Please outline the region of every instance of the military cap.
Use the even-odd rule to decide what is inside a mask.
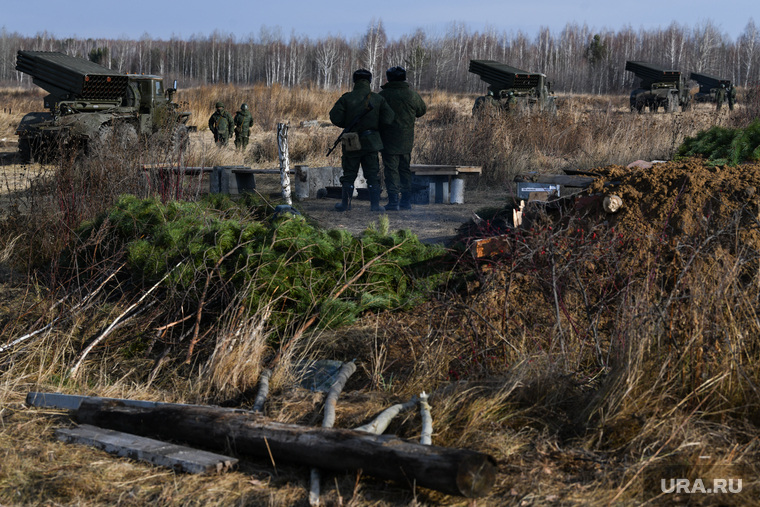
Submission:
[[[215,107],[218,108],[224,108],[224,106],[223,102],[216,102],[216,103]]]
[[[364,80],[371,81],[372,79],[372,73],[369,71],[365,69],[358,69],[360,70],[356,70],[353,74],[353,81],[356,82],[360,80]]]
[[[388,81],[406,81],[406,71],[403,67],[399,66],[389,68],[386,72],[386,76]]]

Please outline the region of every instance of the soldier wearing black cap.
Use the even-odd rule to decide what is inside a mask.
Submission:
[[[378,129],[393,122],[395,115],[388,103],[378,94],[371,92],[370,85],[372,75],[367,69],[359,69],[353,73],[354,89],[340,97],[329,113],[332,124],[345,129],[356,121],[350,132],[343,134],[341,163],[343,171],[341,178],[342,190],[342,200],[334,209],[342,212],[350,209],[350,202],[355,182],[360,165],[367,180],[372,211],[382,211],[379,201],[381,192],[378,153],[384,147]]]
[[[233,136],[234,130],[234,123],[232,115],[226,111],[223,102],[217,102],[215,106],[216,110],[209,119],[208,124],[209,128],[214,135],[214,141],[220,146],[226,146],[229,140]]]
[[[411,209],[412,175],[410,168],[411,154],[413,148],[415,120],[426,113],[426,104],[417,92],[411,89],[406,79],[406,70],[402,67],[398,66],[389,68],[386,72],[387,82],[379,93],[388,103],[395,113],[395,119],[391,125],[381,127],[380,133],[383,143],[382,155],[386,188],[388,195],[388,203],[384,208],[389,211],[396,211],[400,209]]]

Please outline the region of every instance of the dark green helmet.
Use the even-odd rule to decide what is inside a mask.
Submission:
[[[215,107],[218,108],[224,108],[224,104],[221,102],[216,102],[216,103]]]
[[[241,110],[244,110],[242,111],[248,110],[248,106],[247,103],[243,103],[241,106]]]

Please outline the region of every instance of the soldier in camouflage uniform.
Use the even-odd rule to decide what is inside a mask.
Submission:
[[[391,67],[386,72],[387,82],[379,93],[388,103],[395,113],[395,119],[391,125],[382,127],[380,131],[383,144],[382,155],[386,188],[388,195],[388,203],[384,208],[389,211],[397,211],[401,209],[411,209],[412,175],[410,168],[411,154],[413,148],[415,120],[426,113],[426,104],[417,92],[411,89],[406,79],[406,70],[402,67]]]
[[[341,212],[350,209],[350,201],[354,188],[354,184],[360,165],[367,181],[372,211],[382,211],[379,201],[381,194],[378,152],[384,147],[378,130],[383,126],[390,125],[395,118],[395,114],[384,98],[370,90],[372,75],[367,69],[359,69],[353,73],[354,89],[341,96],[329,112],[331,123],[346,130],[359,117],[358,123],[351,129],[355,141],[342,144],[342,165],[343,173],[341,177],[342,191],[342,201],[334,207]],[[344,133],[344,139],[351,139]]]
[[[234,119],[234,124],[235,140],[234,142],[236,149],[246,149],[249,141],[250,130],[253,123],[253,119],[247,104],[243,103],[240,109],[236,113]]]
[[[234,122],[231,114],[225,110],[224,104],[221,102],[216,102],[216,110],[209,119],[208,124],[209,128],[214,135],[214,139],[218,146],[226,146],[229,140],[232,136],[234,132]]]
[[[717,89],[716,94],[716,108],[719,112],[721,110],[723,103],[725,99],[725,85],[721,83],[720,87]]]
[[[494,92],[489,89],[486,95],[477,98],[474,104],[472,111],[473,116],[478,116],[485,113],[489,114],[496,110],[500,107],[499,103],[494,96]]]
[[[730,111],[733,111],[735,103],[736,103],[736,90],[733,84],[729,84],[726,95],[727,95],[727,99],[728,105]]]

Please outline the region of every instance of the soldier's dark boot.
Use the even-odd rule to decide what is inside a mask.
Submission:
[[[399,202],[398,208],[401,210],[412,210],[411,201],[411,191],[401,192],[401,198]]]
[[[388,192],[388,203],[384,207],[386,211],[399,211],[399,204],[398,193],[394,192]]]
[[[344,212],[351,209],[351,201],[353,194],[354,186],[351,184],[343,183],[342,188],[341,203],[336,204],[334,208],[339,212]]]
[[[383,209],[380,205],[380,199],[381,189],[379,185],[368,185],[368,188],[370,200],[370,207],[371,211],[383,211]]]

